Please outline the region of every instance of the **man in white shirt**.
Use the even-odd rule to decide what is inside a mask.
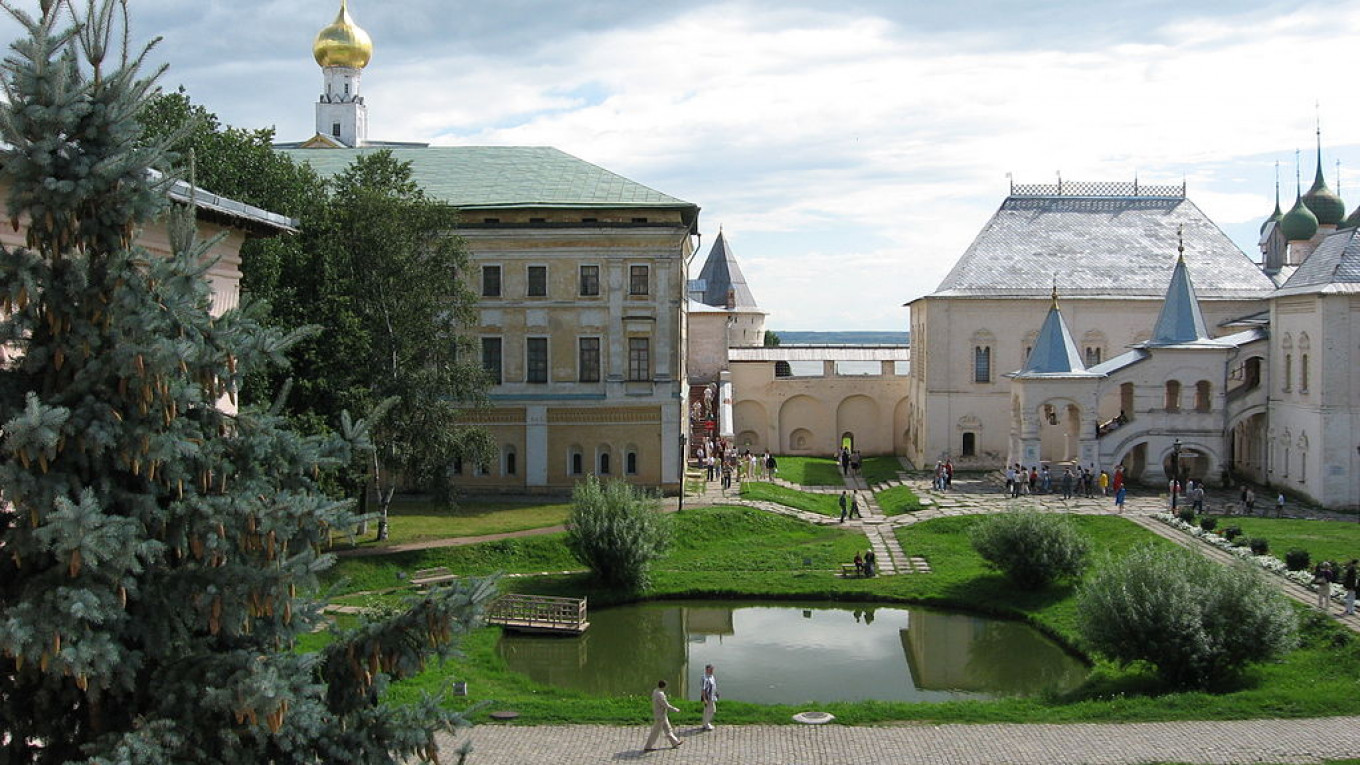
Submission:
[[[653,751],[657,748],[653,746],[663,733],[670,742],[672,748],[678,748],[683,743],[674,733],[668,718],[668,711],[680,711],[669,703],[665,693],[666,681],[661,679],[652,694],[653,724],[643,751]]]
[[[715,730],[712,723],[716,708],[716,700],[718,695],[716,689],[716,682],[713,665],[709,664],[705,668],[705,674],[701,682],[701,700],[703,704],[702,725],[703,730],[708,731]]]

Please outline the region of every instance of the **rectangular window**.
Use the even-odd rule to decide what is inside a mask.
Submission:
[[[493,384],[502,384],[502,340],[498,337],[483,337],[481,341],[482,345],[482,364]]]
[[[501,296],[501,266],[482,266],[482,284],[481,295],[484,297],[497,297]]]
[[[526,383],[548,383],[548,339],[541,337],[526,338]]]
[[[547,266],[529,266],[527,270],[527,297],[546,297],[547,293]]]
[[[649,381],[651,376],[650,363],[650,349],[649,338],[641,337],[629,338],[629,381]]]
[[[599,265],[582,265],[580,268],[580,277],[579,296],[597,296],[600,294],[599,271]]]
[[[578,381],[584,383],[592,383],[600,381],[601,358],[600,353],[600,337],[583,337],[578,339]]]
[[[634,265],[630,267],[629,295],[649,295],[649,267],[645,265]]]

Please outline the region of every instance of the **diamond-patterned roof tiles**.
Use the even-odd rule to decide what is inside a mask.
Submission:
[[[1046,296],[1055,283],[1065,296],[1163,296],[1174,267],[1178,228],[1184,228],[1186,262],[1198,277],[1196,286],[1202,298],[1258,298],[1273,292],[1273,282],[1190,200],[1179,197],[1048,197],[1008,197],[936,290],[933,296]]]
[[[1330,285],[1343,284],[1360,284],[1360,229],[1348,228],[1329,235],[1319,245],[1298,267],[1281,289],[1280,294],[1293,294],[1321,291]]]

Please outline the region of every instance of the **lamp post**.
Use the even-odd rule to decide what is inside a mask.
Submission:
[[[678,502],[677,512],[683,510],[683,501],[685,496],[686,486],[685,487],[686,479],[687,457],[686,450],[687,438],[685,433],[681,432],[678,437],[680,457],[680,470],[679,474],[680,490]]]
[[[1171,495],[1171,507],[1173,514],[1176,512],[1178,499],[1178,491],[1180,484],[1180,462],[1181,442],[1178,437],[1173,440],[1173,453]]]

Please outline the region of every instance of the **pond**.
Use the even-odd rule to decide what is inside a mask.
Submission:
[[[1046,637],[1022,623],[912,607],[822,602],[814,604],[722,601],[669,601],[641,603],[591,611],[588,632],[576,637],[528,635],[505,632],[498,647],[509,668],[542,683],[608,697],[648,693],[659,679],[666,679],[675,696],[696,700],[704,665],[714,663],[722,698],[760,703],[788,703],[875,700],[926,702],[989,698],[1073,689],[1087,677],[1088,667]]]

